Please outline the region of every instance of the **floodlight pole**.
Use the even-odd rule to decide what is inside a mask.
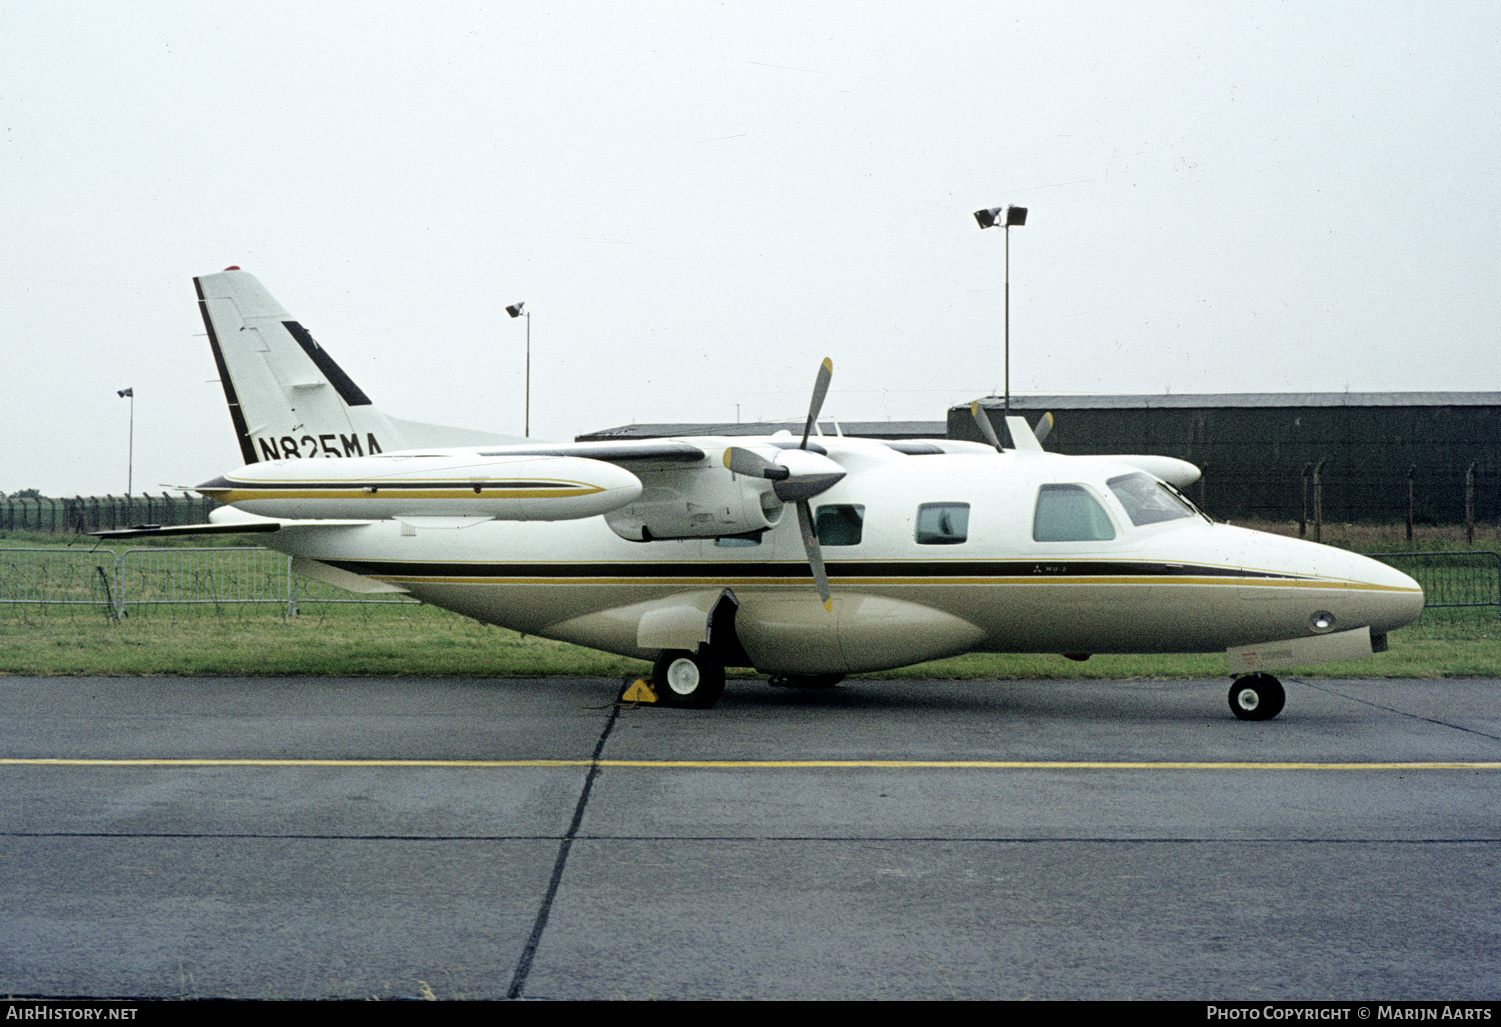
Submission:
[[[1002,225],[1005,234],[1004,285],[1004,416],[1010,416],[1009,400],[1009,229],[1013,226],[1024,226],[1026,222],[1027,208],[1012,206],[1001,208],[991,208],[973,212],[981,230]]]
[[[530,328],[531,312],[526,310],[526,338],[525,371],[524,418],[524,437],[529,438],[530,370]]]
[[[529,438],[530,361],[530,324],[531,312],[524,310],[525,302],[519,302],[504,308],[512,319],[523,316],[526,320],[525,388],[524,423],[525,437]]]
[[[1003,308],[1004,369],[1004,416],[1008,418],[1010,414],[1009,403],[1009,226],[1009,220],[1004,229],[1004,236],[1005,240]]]
[[[133,387],[117,391],[117,395],[121,398],[128,398],[130,402],[128,445],[128,480],[126,496],[130,496],[133,490],[133,410],[134,404]]]

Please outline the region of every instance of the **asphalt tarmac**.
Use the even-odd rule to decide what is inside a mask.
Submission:
[[[795,692],[742,680],[710,712],[617,706],[617,680],[0,678],[0,994],[150,998],[903,999],[1480,1000],[1501,996],[1501,731],[1496,681],[1287,680],[1287,710],[1272,722],[1240,723],[1226,707],[1227,682],[849,682],[827,692]]]

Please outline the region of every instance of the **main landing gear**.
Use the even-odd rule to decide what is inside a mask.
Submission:
[[[1282,684],[1274,677],[1261,671],[1237,678],[1230,688],[1228,698],[1230,707],[1237,718],[1244,720],[1268,720],[1276,716],[1284,707],[1285,693]]]
[[[709,708],[721,697],[725,686],[725,669],[708,646],[701,646],[695,651],[665,650],[655,662],[651,678],[658,700],[665,705],[683,708]],[[831,689],[845,678],[843,674],[819,675],[775,675],[768,680],[772,686],[809,690]]]
[[[666,650],[658,658],[653,668],[652,679],[660,701],[667,705],[686,708],[709,708],[718,700],[724,690],[725,676],[724,666],[714,658],[707,646],[700,645],[696,652],[681,650]]]

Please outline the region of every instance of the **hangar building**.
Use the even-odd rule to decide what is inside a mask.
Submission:
[[[1306,474],[1309,517],[1313,508],[1312,475],[1321,462],[1323,520],[1389,522],[1405,520],[1411,473],[1416,520],[1434,523],[1462,523],[1465,519],[1467,472],[1472,468],[1475,521],[1501,520],[1501,392],[1475,393],[1345,393],[1113,396],[1011,396],[1011,408],[1032,423],[1051,410],[1056,423],[1045,444],[1049,450],[1070,454],[1142,453],[1174,456],[1198,464],[1205,476],[1189,492],[1210,514],[1231,519],[1297,520],[1303,503]],[[948,437],[983,441],[967,404],[948,410]],[[980,402],[1000,432],[1003,400],[992,396]]]

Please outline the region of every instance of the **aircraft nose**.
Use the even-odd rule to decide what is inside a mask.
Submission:
[[[1425,597],[1418,582],[1390,565],[1362,555],[1304,540],[1248,531],[1243,537],[1242,566],[1268,569],[1292,579],[1297,584],[1276,593],[1290,629],[1299,634],[1318,634],[1369,626],[1372,633],[1379,635],[1417,621],[1422,611]]]
[[[1421,615],[1425,600],[1421,585],[1413,578],[1388,564],[1366,556],[1334,550],[1339,556],[1325,558],[1325,566],[1320,568],[1325,574],[1348,582],[1346,589],[1352,593],[1353,605],[1360,611],[1358,617],[1369,624],[1373,634],[1380,634],[1415,622]]]

